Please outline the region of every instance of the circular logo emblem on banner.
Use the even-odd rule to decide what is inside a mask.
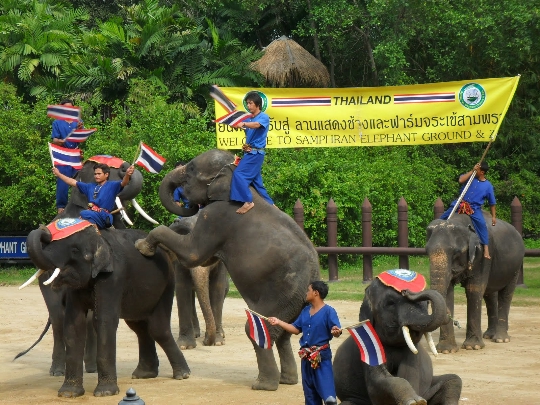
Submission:
[[[483,105],[486,98],[486,93],[482,86],[476,83],[468,83],[462,87],[459,93],[459,100],[461,104],[465,107],[469,109],[476,109]]]
[[[256,90],[253,90],[247,93],[253,92],[256,92],[260,96],[262,100],[261,111],[263,112],[267,109],[268,105],[268,99],[266,95],[260,91]],[[244,96],[243,101],[243,105],[245,109],[245,110],[249,112],[249,110],[247,106],[246,96]]]
[[[58,229],[62,229],[67,227],[72,226],[79,223],[83,221],[82,219],[76,218],[65,218],[57,220],[56,225]]]

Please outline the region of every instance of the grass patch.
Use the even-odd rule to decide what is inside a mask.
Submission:
[[[330,290],[328,298],[332,300],[363,301],[364,291],[368,284],[363,283],[362,261],[356,264],[340,263],[338,270],[339,281],[329,283]],[[540,306],[540,257],[525,257],[524,262],[524,285],[516,288],[512,302],[512,306]],[[36,268],[28,266],[2,266],[0,268],[0,286],[12,285],[17,286],[22,284],[35,273]],[[374,277],[385,270],[398,268],[398,256],[378,256],[374,259],[373,268]],[[429,283],[429,261],[427,257],[419,256],[410,256],[409,261],[409,268],[424,275]],[[456,304],[466,304],[464,288],[456,285],[455,298]],[[234,298],[242,298],[231,280],[228,296]],[[323,267],[320,274],[323,280],[329,280],[328,269]]]

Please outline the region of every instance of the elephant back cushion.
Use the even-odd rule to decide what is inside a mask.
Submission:
[[[95,226],[95,225],[86,220],[79,218],[63,218],[54,221],[46,226],[51,234],[51,241],[59,240],[70,236],[90,226],[94,226],[99,234],[99,232]]]
[[[124,160],[120,158],[114,156],[108,155],[96,155],[92,157],[87,159],[89,161],[94,161],[92,162],[107,164],[109,167],[114,168],[120,168],[124,162]]]
[[[384,285],[391,287],[400,293],[404,290],[408,290],[414,293],[422,291],[426,288],[427,284],[423,275],[407,269],[395,269],[386,271],[378,275],[377,277]]]

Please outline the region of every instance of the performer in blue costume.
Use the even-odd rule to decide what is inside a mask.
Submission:
[[[97,225],[99,229],[110,227],[113,221],[111,212],[115,206],[115,198],[129,182],[130,178],[134,171],[133,165],[128,168],[122,181],[108,181],[110,170],[109,166],[103,163],[97,163],[94,167],[94,175],[95,183],[89,183],[79,182],[72,178],[66,176],[59,171],[57,167],[53,167],[53,172],[57,177],[70,186],[77,186],[80,192],[86,195],[89,202],[87,210],[81,211],[80,217],[89,221]]]
[[[53,144],[70,149],[76,149],[78,145],[75,143],[65,140],[75,129],[82,128],[84,122],[80,121],[73,121],[57,119],[53,121],[51,137]],[[59,213],[63,211],[68,202],[68,195],[69,187],[66,183],[59,179],[56,180],[56,202],[57,212]],[[73,178],[78,171],[71,166],[58,166],[60,172],[68,177]],[[60,102],[61,105],[72,107],[73,105],[71,100],[66,99]]]
[[[267,318],[271,325],[278,325],[288,332],[296,335],[302,333],[300,340],[301,347],[299,354],[302,359],[301,365],[302,381],[306,405],[337,404],[332,365],[332,355],[329,342],[334,336],[339,337],[342,332],[337,314],[334,308],[324,303],[324,299],[328,293],[328,285],[322,281],[314,281],[309,285],[306,297],[306,301],[310,304],[304,308],[294,323],[289,324],[274,317]]]
[[[484,246],[484,257],[490,259],[488,244],[489,240],[487,226],[482,213],[482,207],[487,199],[490,208],[492,219],[492,226],[496,226],[496,201],[492,184],[486,179],[485,175],[489,168],[488,163],[484,161],[477,163],[472,170],[459,176],[459,183],[463,185],[461,193],[465,185],[476,169],[476,175],[464,196],[457,213],[464,213],[470,216],[473,226],[481,242]],[[451,203],[449,208],[441,215],[440,219],[447,219],[452,211],[457,201],[457,199]]]
[[[257,92],[253,91],[248,93],[245,97],[248,109],[253,116],[242,122],[238,126],[246,130],[246,143],[243,147],[244,154],[233,174],[231,185],[230,199],[236,201],[245,203],[236,212],[240,214],[244,214],[254,207],[253,197],[249,188],[250,184],[269,204],[275,205],[264,186],[261,173],[262,165],[264,161],[266,141],[269,128],[270,120],[268,115],[261,111],[262,105],[262,98]]]

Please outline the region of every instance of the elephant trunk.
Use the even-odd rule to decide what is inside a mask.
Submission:
[[[117,196],[123,201],[131,200],[135,198],[139,194],[142,189],[143,183],[143,177],[140,171],[135,170],[131,176],[129,182],[122,190]],[[130,165],[128,162],[124,162],[118,171],[118,175],[120,180],[124,178],[126,172]]]
[[[192,208],[187,208],[177,205],[173,198],[173,193],[175,189],[181,185],[185,174],[186,166],[180,166],[173,170],[166,175],[162,181],[159,188],[159,197],[164,207],[170,212],[179,216],[188,217],[197,213],[199,209],[197,205]]]
[[[47,271],[54,270],[56,266],[49,260],[43,252],[42,243],[49,243],[51,240],[51,235],[48,229],[41,225],[38,229],[31,231],[27,238],[27,246],[28,254],[33,263],[40,269]]]
[[[446,299],[451,279],[452,270],[448,254],[441,248],[437,248],[428,251],[430,263],[430,288],[440,293],[445,301],[446,306]]]
[[[425,290],[417,293],[413,293],[408,290],[405,290],[401,293],[412,302],[429,301],[431,302],[432,312],[431,314],[425,314],[420,311],[407,311],[409,312],[401,317],[403,325],[407,326],[411,329],[426,332],[431,332],[438,328],[442,324],[447,324],[450,320],[446,306],[446,302],[441,294],[434,290]]]
[[[205,345],[210,346],[214,345],[216,340],[216,325],[210,302],[209,289],[209,274],[210,270],[209,267],[199,266],[191,269],[192,279],[193,280],[197,296],[205,321],[206,327],[206,334],[204,342]]]

